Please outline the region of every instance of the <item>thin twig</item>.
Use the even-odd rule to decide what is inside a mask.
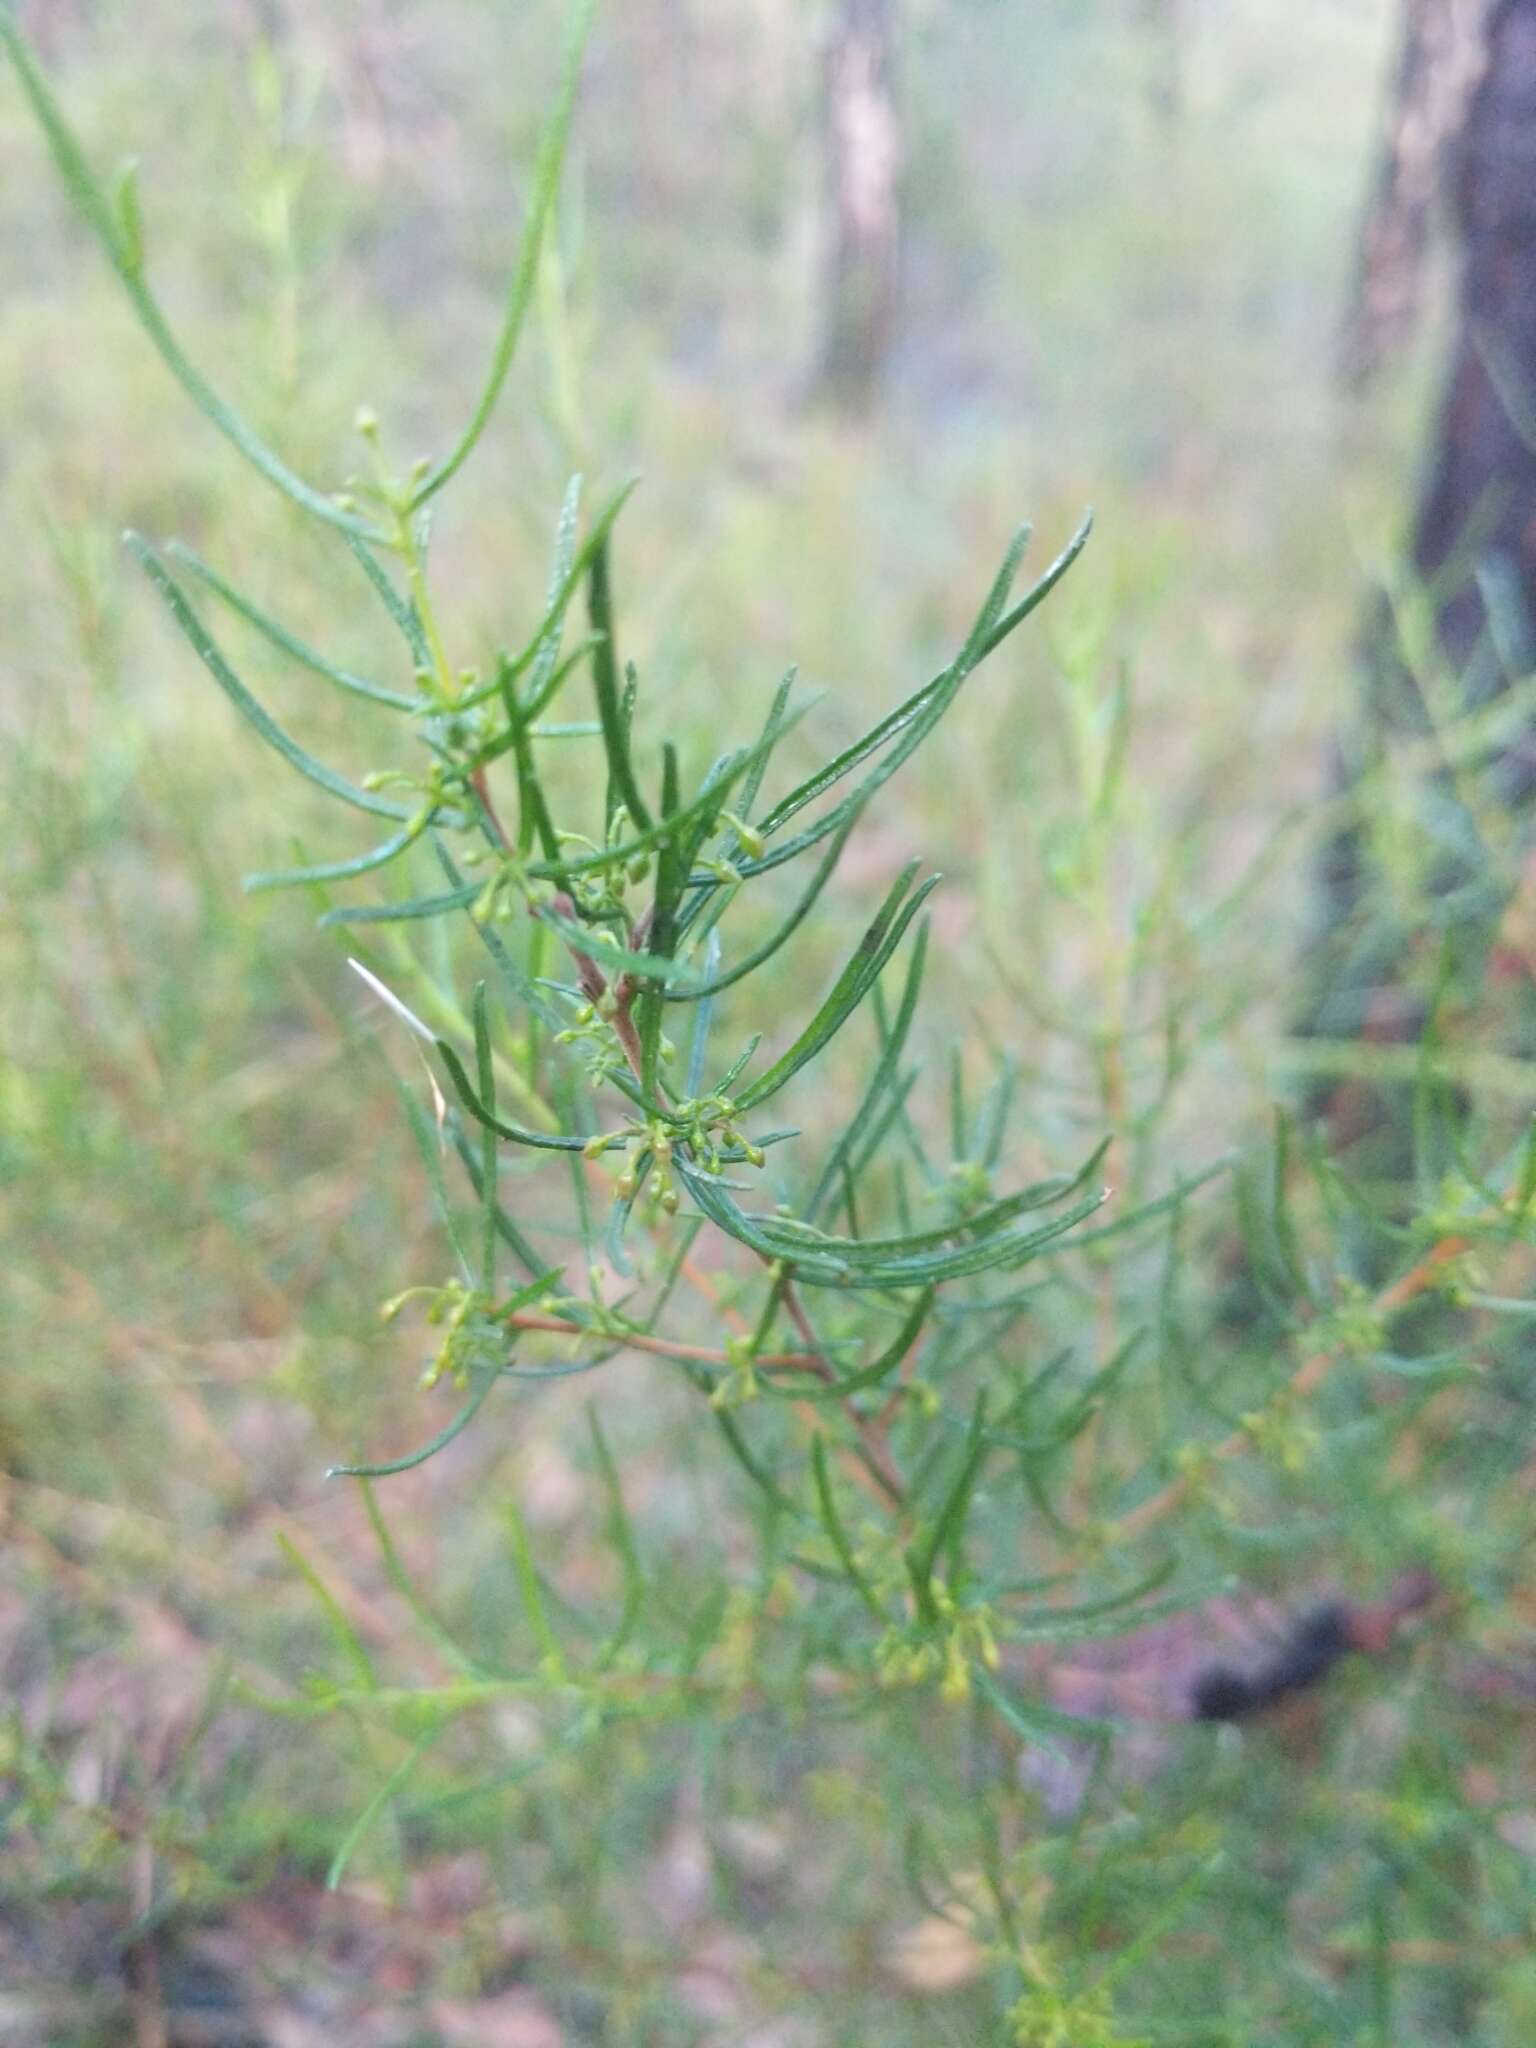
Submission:
[[[637,1332],[600,1330],[556,1317],[516,1311],[503,1318],[508,1327],[581,1337],[612,1338],[626,1348],[676,1359],[725,1367],[734,1362],[726,1352],[695,1345],[673,1342]],[[789,1352],[758,1355],[753,1362],[758,1367],[770,1370],[798,1371],[823,1376],[827,1368],[819,1355]]]
[[[906,1504],[905,1483],[892,1458],[883,1428],[876,1422],[859,1414],[851,1401],[843,1401],[841,1410],[857,1434],[861,1463],[897,1509],[904,1509]],[[818,1376],[829,1384],[837,1377],[821,1352],[816,1335],[793,1282],[791,1278],[785,1282],[782,1297],[785,1310],[806,1343],[815,1348],[819,1369]]]
[[[1378,1293],[1370,1307],[1373,1318],[1387,1318],[1433,1287],[1442,1270],[1469,1249],[1469,1239],[1453,1234],[1441,1239],[1405,1274]],[[1134,1540],[1185,1502],[1196,1481],[1187,1473],[1174,1480],[1119,1520],[1115,1528],[1116,1542]],[[1287,1399],[1303,1399],[1316,1392],[1340,1360],[1350,1355],[1350,1346],[1341,1342],[1313,1354],[1300,1365],[1289,1382]],[[1213,1461],[1227,1461],[1252,1446],[1249,1432],[1239,1429],[1212,1447],[1206,1455]]]

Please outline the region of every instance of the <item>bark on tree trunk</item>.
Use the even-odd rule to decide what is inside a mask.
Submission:
[[[1536,456],[1529,427],[1536,416],[1536,0],[1496,0],[1488,25],[1488,62],[1459,150],[1455,194],[1463,251],[1459,330],[1449,387],[1442,407],[1435,461],[1415,533],[1414,561],[1422,576],[1435,578],[1470,541],[1474,553],[1464,572],[1449,579],[1437,609],[1442,640],[1453,665],[1465,669],[1494,619],[1489,606],[1494,587],[1506,588],[1529,620],[1536,617]],[[1476,571],[1494,565],[1496,584]]]
[[[1494,0],[1487,17],[1487,61],[1456,146],[1453,193],[1462,262],[1452,363],[1412,542],[1419,647],[1411,669],[1399,625],[1385,601],[1375,606],[1364,630],[1366,678],[1360,714],[1338,747],[1334,783],[1345,795],[1401,738],[1433,735],[1453,715],[1487,703],[1536,668],[1536,60],[1536,0]],[[1324,921],[1302,1032],[1407,1043],[1420,1036],[1439,963],[1450,961],[1466,995],[1483,989],[1489,960],[1497,967],[1501,920],[1520,879],[1536,782],[1536,733],[1530,720],[1470,764],[1425,774],[1415,788],[1414,835],[1424,867],[1418,903],[1393,895],[1362,823],[1340,832],[1326,849],[1323,865]],[[1342,1139],[1373,1130],[1384,1138],[1383,1164],[1401,1165],[1406,1145],[1404,1104],[1386,1090],[1356,1086],[1314,1096]]]
[[[825,123],[827,170],[827,223],[824,265],[824,329],[817,383],[822,394],[853,411],[865,409],[874,397],[894,334],[899,246],[900,128],[893,89],[893,0],[838,0],[827,52],[825,79]]]
[[[1424,271],[1445,153],[1464,126],[1468,104],[1482,71],[1487,0],[1405,0],[1399,59],[1375,181],[1363,221],[1352,296],[1340,333],[1340,369],[1349,388],[1362,390],[1411,336],[1422,304]]]

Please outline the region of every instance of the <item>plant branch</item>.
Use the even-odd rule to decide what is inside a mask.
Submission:
[[[1450,1234],[1437,1242],[1410,1270],[1378,1293],[1370,1305],[1371,1316],[1382,1319],[1389,1317],[1434,1287],[1442,1271],[1470,1248],[1468,1238]],[[1196,1482],[1190,1475],[1181,1475],[1115,1523],[1116,1542],[1134,1540],[1186,1502]],[[1338,1363],[1351,1354],[1351,1347],[1342,1342],[1313,1353],[1298,1368],[1288,1384],[1287,1397],[1304,1400],[1318,1390]],[[1252,1447],[1252,1436],[1241,1428],[1212,1446],[1207,1456],[1213,1461],[1226,1462]]]

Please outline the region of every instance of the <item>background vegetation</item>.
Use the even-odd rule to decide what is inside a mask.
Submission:
[[[981,674],[850,842],[836,892],[775,975],[774,1004],[806,1010],[909,856],[942,870],[912,1118],[933,1149],[975,1167],[1001,1074],[1014,1074],[1007,1182],[1074,1167],[1106,1135],[1120,1202],[1154,1199],[1231,1154],[1233,1167],[1136,1234],[1054,1260],[1026,1312],[983,1320],[964,1370],[1026,1392],[1054,1462],[1000,1461],[978,1506],[994,1576],[1022,1581],[1005,1636],[1051,1608],[1123,1601],[1128,1679],[1059,1644],[1005,1651],[1006,1715],[919,1690],[850,1720],[784,1678],[815,1632],[765,1555],[750,1489],[674,1364],[638,1355],[499,1400],[439,1458],[379,1490],[401,1561],[460,1643],[514,1672],[538,1662],[506,1511],[515,1502],[562,1629],[623,1598],[592,1402],[618,1455],[656,1643],[710,1646],[704,1711],[586,1737],[515,1698],[479,1707],[400,1780],[408,1742],[368,1713],[280,1714],[346,1673],[313,1573],[392,1686],[448,1684],[452,1654],[404,1598],[338,1458],[410,1448],[448,1417],[453,1395],[420,1393],[421,1332],[378,1320],[380,1297],[444,1267],[443,1236],[398,1094],[420,1071],[303,896],[242,896],[247,871],[354,852],[322,802],[238,734],[118,546],[122,527],[179,535],[348,663],[392,660],[357,573],[249,482],[146,352],[8,80],[0,96],[4,889],[4,1579],[0,2038],[45,2042],[712,2043],[1528,2041],[1533,2017],[1529,1707],[1508,1684],[1529,1644],[1528,1230],[1522,1202],[1530,923],[1516,895],[1489,991],[1439,974],[1427,856],[1406,781],[1379,777],[1365,802],[1435,1010],[1429,1056],[1292,1036],[1331,742],[1352,701],[1355,624],[1398,558],[1444,320],[1367,405],[1338,396],[1331,371],[1394,22],[1386,5],[1247,0],[1186,19],[1178,105],[1167,105],[1154,14],[929,0],[903,18],[906,246],[898,337],[879,408],[853,421],[807,399],[818,343],[817,12],[748,0],[634,1],[598,26],[541,314],[492,438],[440,519],[433,583],[466,642],[507,639],[541,608],[553,515],[574,466],[594,499],[639,468],[615,557],[623,638],[698,766],[757,726],[788,662],[826,696],[794,740],[803,767],[842,745],[952,654],[1021,512],[1052,554],[1093,501],[1096,541],[1046,609]],[[150,2],[24,11],[98,163],[137,148],[156,275],[203,359],[307,474],[349,468],[359,400],[424,451],[448,445],[477,388],[562,37],[555,5],[170,10]],[[1232,1613],[1378,1595],[1407,1566],[1432,1567],[1447,1594],[1412,1642],[1346,1668],[1304,1719],[1225,1732],[1147,1715],[1180,1645],[1134,1624],[1143,1605],[1175,1598],[1198,1650]],[[1301,1082],[1416,1078],[1411,1186],[1363,1184],[1272,1113]],[[240,643],[291,727],[318,752],[362,768],[352,711]],[[849,1113],[872,1051],[854,1026],[793,1118],[814,1136]],[[1084,1705],[1121,1732],[1077,1735],[1050,1717]]]

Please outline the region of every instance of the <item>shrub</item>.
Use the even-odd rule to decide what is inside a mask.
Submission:
[[[452,1270],[381,1275],[387,1314],[430,1331],[424,1382],[461,1396],[452,1418],[407,1456],[336,1466],[359,1484],[386,1569],[447,1678],[381,1672],[312,1566],[294,1554],[335,1631],[336,1664],[272,1710],[364,1732],[377,1787],[333,1851],[335,1885],[404,1809],[403,1856],[467,1797],[516,1819],[555,1864],[565,1974],[601,1992],[607,2039],[681,2021],[661,1972],[635,1971],[638,1853],[678,1783],[710,1784],[738,1819],[793,1804],[809,1844],[761,1965],[769,2005],[819,1994],[864,2039],[922,2039],[920,2013],[887,2014],[883,1984],[965,2000],[958,2026],[1024,2044],[1435,2038],[1449,2008],[1517,2026],[1518,1853],[1465,1792],[1477,1717],[1452,1671],[1428,1669],[1384,1716],[1366,1713],[1367,1670],[1335,1687],[1326,1756],[1300,1795],[1282,1756],[1252,1770],[1241,1740],[1182,1725],[1206,1702],[1258,1697],[1193,1681],[1177,1659],[1238,1579],[1297,1585],[1323,1557],[1353,1590],[1414,1562],[1472,1610],[1504,1601],[1526,1524],[1516,1489],[1526,1394],[1511,1375],[1536,1197],[1536,1144],[1505,1096],[1470,1086],[1488,1066],[1446,989],[1406,1067],[1414,1086],[1418,1179],[1408,1216],[1398,1190],[1355,1186],[1318,1130],[1278,1117],[1272,1142],[1189,1162],[1185,1078],[1253,996],[1232,964],[1265,862],[1197,905],[1177,845],[1159,870],[1127,875],[1129,684],[1103,685],[1103,623],[1086,604],[1058,630],[1059,707],[1071,773],[1034,826],[1041,891],[1097,965],[1102,1014],[1062,1001],[1022,943],[997,966],[1072,1066],[1026,1074],[1007,1050],[969,1043],[971,956],[935,947],[923,912],[937,879],[904,866],[819,996],[803,966],[839,926],[839,861],[887,783],[930,737],[981,666],[1059,585],[1088,541],[1087,520],[1022,597],[1012,594],[1029,533],[1015,537],[952,661],[815,769],[785,775],[816,723],[788,677],[702,774],[653,681],[621,661],[613,543],[629,484],[589,512],[575,477],[556,518],[547,602],[505,645],[461,667],[429,575],[429,515],[485,433],[535,296],[577,84],[573,51],[536,173],[504,322],[479,404],[445,457],[401,469],[371,411],[358,412],[366,475],[333,494],[306,483],[216,394],[152,295],[132,174],[98,181],[10,16],[0,29],[63,178],[166,366],[259,475],[346,546],[398,638],[401,675],[387,684],[336,665],[186,546],[129,535],[129,546],[201,664],[255,734],[340,806],[382,822],[372,848],[251,877],[252,889],[310,889],[395,1026],[427,1047],[427,1079],[400,1086]],[[447,1621],[406,1574],[379,1483],[509,1419],[512,1396],[589,1374],[583,1539],[610,1560],[576,1590],[515,1499],[497,1501],[523,1620]],[[207,621],[220,605],[391,733],[388,764],[352,782],[294,739],[239,677]],[[686,1387],[693,1513],[647,1528],[632,1511],[612,1361],[639,1353]],[[899,1895],[924,1917],[893,1959],[835,1970],[823,1927],[884,1928]],[[1448,1913],[1468,1914],[1468,1988],[1399,1981]],[[932,957],[952,1055],[936,1089],[920,1056],[920,999]],[[1140,1687],[1163,1725],[1156,1777],[1115,1739]],[[717,1842],[718,1910],[751,1922],[750,1854]],[[498,1772],[486,1720],[507,1707],[531,1718],[532,1754]],[[1310,1057],[1396,1078],[1391,1055],[1323,1046]],[[1124,1636],[1130,1689],[1081,1645]],[[865,1034],[865,1070],[850,1090],[842,1059],[850,1030]],[[1397,786],[1385,770],[1350,801],[1384,809]],[[445,1755],[448,1789],[415,1791]]]

